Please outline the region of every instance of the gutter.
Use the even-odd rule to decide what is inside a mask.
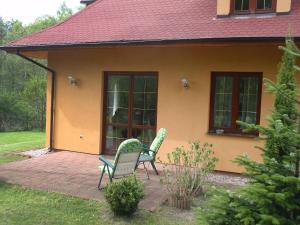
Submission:
[[[24,51],[29,50],[39,50],[58,49],[68,47],[86,47],[109,46],[129,46],[152,45],[169,45],[181,43],[185,44],[204,43],[247,43],[278,42],[284,42],[286,37],[282,37],[278,36],[279,37],[241,37],[219,38],[209,38],[187,39],[162,39],[140,40],[122,40],[110,41],[88,42],[62,43],[48,44],[24,45],[0,46],[0,49],[8,52],[12,52],[20,50]],[[300,41],[300,36],[293,37],[296,42]]]
[[[21,54],[19,50],[17,50],[16,54],[22,58],[44,69],[51,73],[51,99],[50,112],[51,110],[50,117],[50,143],[49,150],[52,151],[53,151],[53,143],[54,137],[53,139],[54,121],[54,107],[55,101],[54,103],[55,91],[56,72],[56,71],[34,60],[22,54]]]

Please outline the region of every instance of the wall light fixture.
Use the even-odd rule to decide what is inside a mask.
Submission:
[[[185,78],[184,77],[181,81],[182,84],[185,89],[188,89],[190,86],[189,80]]]
[[[72,76],[68,76],[69,84],[73,86],[78,86],[79,84],[79,80],[75,78]]]

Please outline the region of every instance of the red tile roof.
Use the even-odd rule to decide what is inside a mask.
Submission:
[[[90,44],[101,44],[166,41],[179,40],[215,40],[252,38],[256,39],[285,37],[289,32],[289,28],[293,36],[300,37],[300,0],[292,0],[292,10],[290,14],[283,15],[269,14],[242,16],[232,16],[225,18],[216,18],[216,0],[97,0],[97,1],[65,21],[57,25],[12,42],[5,47],[22,47],[29,46],[33,47]]]

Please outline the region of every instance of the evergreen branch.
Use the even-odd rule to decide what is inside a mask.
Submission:
[[[286,47],[280,46],[279,45],[279,49],[280,49],[296,57],[300,57],[300,53],[294,51]]]
[[[291,97],[290,97],[283,92],[282,92],[280,88],[278,88],[276,84],[275,84],[270,80],[266,78],[265,77],[264,82],[267,84],[272,86],[272,88],[268,90],[272,92],[275,91],[287,99],[293,101],[298,104],[300,105],[300,101]]]
[[[300,67],[296,65],[294,65],[294,69],[298,71],[300,71]]]

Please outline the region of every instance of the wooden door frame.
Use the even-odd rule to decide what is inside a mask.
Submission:
[[[106,132],[106,124],[107,126],[106,119],[107,97],[108,76],[129,76],[130,78],[130,87],[128,99],[129,99],[128,104],[129,105],[128,112],[128,134],[132,134],[132,125],[129,125],[130,122],[132,122],[133,96],[134,81],[133,77],[136,76],[155,76],[156,78],[156,85],[157,89],[156,98],[156,107],[155,124],[154,128],[156,132],[157,128],[157,122],[158,100],[158,85],[159,73],[155,71],[104,71],[103,74],[103,79],[102,100],[103,104],[102,105],[102,126],[100,126],[102,130],[100,135],[99,154],[107,154],[109,153],[105,152]],[[141,125],[141,127],[146,127],[142,125]]]

